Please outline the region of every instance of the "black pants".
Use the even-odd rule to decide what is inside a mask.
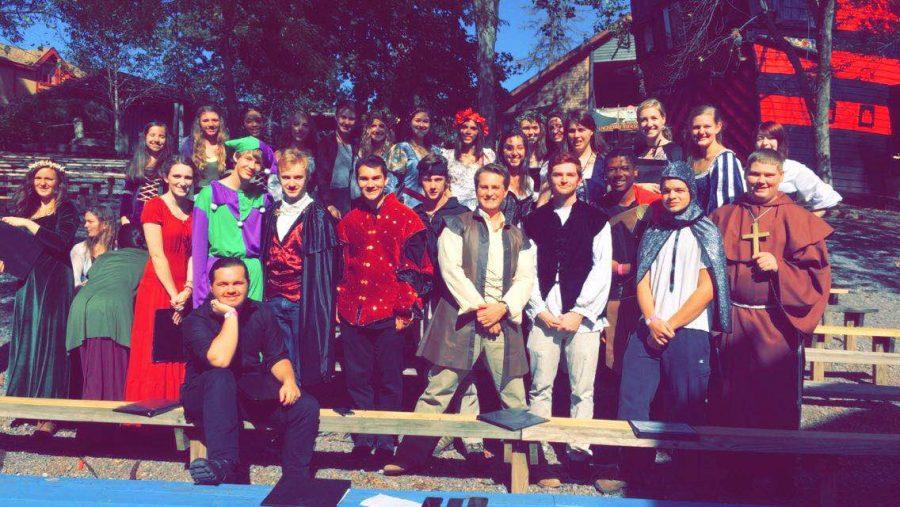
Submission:
[[[344,355],[343,368],[348,392],[354,409],[367,410],[398,411],[402,408],[403,368],[403,338],[402,333],[397,332],[392,321],[368,327],[353,326],[346,323],[341,323],[341,339]],[[396,437],[389,435],[373,435],[362,434],[353,436],[355,446],[364,446],[394,450]]]
[[[249,400],[239,396],[236,379],[232,370],[224,368],[214,368],[196,376],[182,387],[181,395],[186,417],[203,430],[209,459],[226,459],[235,462],[239,461],[239,435],[243,420],[248,420],[257,425],[271,427],[283,434],[282,463],[283,476],[291,478],[306,478],[310,476],[309,467],[319,426],[319,405],[315,398],[305,393],[292,405],[284,407],[276,400],[262,402]]]
[[[663,421],[702,424],[706,421],[706,400],[711,370],[710,365],[711,353],[710,332],[681,328],[662,350],[657,350],[646,343],[651,340],[647,326],[641,323],[638,328],[628,341],[624,355],[617,419],[643,421],[650,420],[650,407],[659,389],[659,400],[662,405]],[[629,449],[623,451],[623,471],[627,474],[638,474],[641,468],[653,463],[654,449]]]

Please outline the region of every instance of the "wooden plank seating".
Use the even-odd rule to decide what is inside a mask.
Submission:
[[[330,409],[321,409],[320,431],[327,432],[466,437],[472,436],[505,440],[505,459],[510,465],[510,491],[517,494],[528,487],[529,456],[534,456],[540,442],[580,442],[609,446],[702,450],[728,452],[826,456],[900,456],[900,434],[868,434],[710,427],[696,427],[699,438],[694,440],[643,439],[635,437],[627,421],[553,418],[547,423],[516,431],[508,431],[477,420],[471,415],[447,414],[421,414],[402,412],[355,411],[353,415],[343,416]],[[193,428],[185,419],[181,408],[153,418],[118,413],[111,410],[126,402],[0,397],[0,417],[79,422],[112,423],[130,423],[174,428],[182,438],[176,439],[180,450],[190,447],[191,458],[203,455],[205,449],[198,440],[185,441],[183,430]]]
[[[882,356],[893,356],[896,338],[900,337],[900,329],[891,328],[821,325],[816,327],[813,338],[813,348],[806,348],[807,360],[811,363],[812,381],[823,381],[827,361],[822,361],[820,352],[832,355],[836,351],[824,349],[824,341],[819,341],[818,337],[839,335],[859,337],[872,337],[872,353],[845,350],[846,355],[836,355],[837,358],[853,358],[868,357],[873,360],[867,364],[872,364],[872,376],[874,384],[883,384],[886,380],[886,371],[884,366],[899,363],[893,362],[900,356],[886,357]],[[855,360],[839,360],[836,362],[846,362],[858,364],[865,364]]]
[[[807,398],[840,399],[848,399],[866,401],[879,401],[900,402],[900,387],[847,382],[805,382],[803,386],[803,396]]]

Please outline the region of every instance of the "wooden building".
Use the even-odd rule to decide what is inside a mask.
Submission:
[[[0,44],[0,108],[16,99],[34,94],[60,84],[66,80],[74,77],[78,77],[82,74],[73,66],[65,61],[54,48],[40,48],[32,50],[25,49],[5,44]]]
[[[511,91],[503,107],[504,120],[509,123],[520,113],[533,109],[548,113],[554,111],[564,112],[575,109],[595,110],[599,108],[612,108],[633,106],[640,101],[634,40],[630,33],[619,34],[611,29],[599,33],[572,50]],[[627,16],[622,22],[628,22]]]
[[[728,50],[712,57],[702,69],[673,84],[671,62],[672,52],[686,42],[684,7],[680,0],[631,0],[637,54],[648,95],[660,98],[668,108],[670,125],[683,135],[689,108],[702,103],[710,103],[721,108],[726,126],[726,144],[744,158],[753,149],[757,124],[763,121],[776,121],[785,125],[790,141],[790,157],[801,161],[815,169],[814,133],[798,81],[785,53],[774,48],[769,35],[758,20],[748,24],[741,33],[740,51]],[[837,0],[833,40],[833,66],[831,117],[831,153],[835,187],[843,193],[897,196],[900,137],[900,55],[896,44],[884,46],[879,55],[864,40],[879,31],[895,29],[900,20],[893,0]],[[768,4],[776,14],[775,23],[795,47],[815,50],[814,27],[805,0],[769,0]],[[750,17],[760,14],[759,2],[747,0],[721,2],[717,21],[723,34],[745,24]],[[802,59],[802,65],[808,71],[814,71],[816,64],[812,59]]]

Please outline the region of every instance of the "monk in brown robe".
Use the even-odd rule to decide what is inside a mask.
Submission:
[[[738,202],[719,208],[709,217],[722,231],[732,303],[732,332],[723,336],[719,351],[722,375],[721,424],[745,427],[799,429],[802,374],[802,334],[812,332],[824,313],[831,284],[831,272],[825,240],[834,230],[822,220],[795,203],[778,189],[783,177],[783,157],[773,150],[762,149],[749,156],[746,180],[748,190]]]

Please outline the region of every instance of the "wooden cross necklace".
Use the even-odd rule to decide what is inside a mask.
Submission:
[[[759,220],[774,207],[770,207],[758,216],[757,218],[748,207],[748,211],[752,219],[751,233],[741,235],[741,239],[746,240],[752,240],[752,254],[754,257],[760,253],[759,244],[759,240],[770,236],[770,232],[760,232],[759,227]]]

